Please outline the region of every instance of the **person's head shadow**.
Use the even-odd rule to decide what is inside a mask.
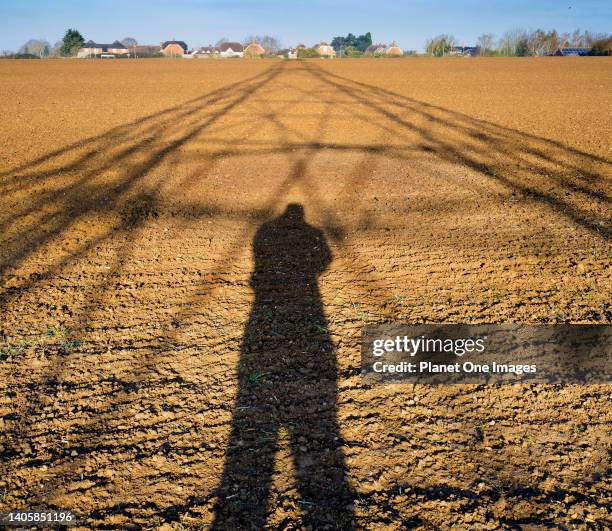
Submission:
[[[332,257],[323,231],[306,223],[303,205],[290,204],[281,215],[263,224],[258,230],[253,241],[254,268],[251,281],[255,297],[244,335],[239,366],[239,387],[233,414],[231,433],[227,449],[223,476],[217,494],[214,529],[259,528],[265,525],[268,510],[272,510],[279,500],[271,488],[275,457],[286,450],[292,454],[300,499],[294,501],[303,513],[302,523],[316,529],[334,528],[349,529],[353,527],[352,509],[353,495],[347,481],[347,473],[341,448],[342,443],[336,418],[337,372],[335,351],[330,339],[318,285],[318,277],[331,263]]]
[[[293,293],[301,301],[305,295],[317,295],[317,300],[306,299],[306,303],[320,302],[318,295],[317,276],[327,268],[332,259],[325,237],[322,231],[308,224],[305,220],[303,205],[291,203],[281,215],[263,224],[258,230],[253,241],[253,256],[255,265],[251,283],[257,297],[274,298],[273,305],[279,307],[297,302],[283,298]]]

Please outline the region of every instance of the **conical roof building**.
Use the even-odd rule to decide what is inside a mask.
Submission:
[[[397,46],[397,44],[394,40],[391,45],[387,48],[386,53],[388,55],[392,55],[396,56],[403,55],[403,52],[401,48]]]

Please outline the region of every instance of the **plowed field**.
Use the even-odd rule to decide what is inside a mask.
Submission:
[[[610,323],[610,179],[612,175],[612,61],[606,58],[469,59],[237,61],[0,61],[0,510],[62,508],[76,512],[84,528],[192,528],[210,524],[217,529],[336,529],[477,528],[610,527],[610,386],[517,385],[487,386],[364,385],[360,372],[360,335],[365,322]]]

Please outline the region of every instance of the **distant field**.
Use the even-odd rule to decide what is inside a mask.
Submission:
[[[183,522],[187,527],[216,522],[221,527],[264,525],[290,528],[302,518],[320,530],[337,518],[345,525],[384,527],[401,520],[409,527],[461,527],[609,523],[610,391],[604,386],[364,386],[359,372],[361,327],[371,322],[545,322],[610,323],[610,180],[612,176],[612,62],[609,58],[413,59],[321,61],[242,60],[0,61],[0,429],[0,508],[61,507],[83,515],[87,528]]]

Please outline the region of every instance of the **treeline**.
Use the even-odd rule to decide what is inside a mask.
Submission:
[[[57,42],[53,47],[49,42],[43,39],[31,39],[21,46],[17,52],[6,50],[2,50],[0,53],[0,57],[23,58],[44,58],[46,57],[61,56],[59,51],[62,44],[62,41]]]
[[[572,33],[561,33],[556,30],[545,31],[540,29],[529,31],[521,29],[515,29],[506,32],[498,38],[494,34],[486,33],[479,36],[476,43],[480,50],[480,55],[501,56],[543,56],[554,53],[558,48],[576,47],[589,49],[591,55],[612,55],[612,35],[577,30]],[[428,40],[426,44],[426,54],[434,56],[442,56],[450,53],[458,46],[458,42],[452,35],[442,34]]]
[[[373,44],[371,33],[368,32],[364,34],[357,36],[349,32],[346,37],[338,36],[334,37],[331,42],[331,46],[337,52],[347,52],[349,55],[351,51],[363,53],[369,47]]]
[[[0,51],[0,57],[19,58],[33,59],[49,57],[71,57],[77,54],[78,50],[84,45],[85,40],[81,33],[75,29],[68,29],[65,33],[63,39],[52,45],[46,40],[42,39],[31,39],[21,46],[17,52],[6,50]],[[126,37],[121,41],[124,46],[131,48],[137,45],[137,41],[130,37]]]

